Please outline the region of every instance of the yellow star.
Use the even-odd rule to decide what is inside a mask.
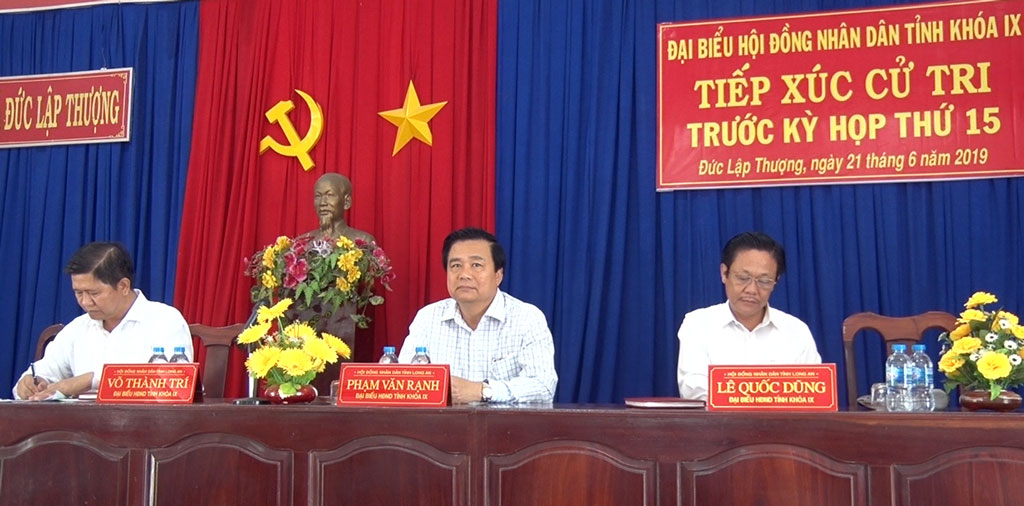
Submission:
[[[380,116],[398,127],[398,130],[393,151],[394,157],[413,137],[432,147],[432,135],[428,123],[447,103],[446,101],[421,106],[413,82],[410,80],[403,108],[379,112]]]

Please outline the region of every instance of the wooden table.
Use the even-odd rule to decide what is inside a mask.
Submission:
[[[458,407],[442,409],[342,408],[326,405],[294,406],[237,406],[221,403],[174,406],[113,406],[82,403],[3,403],[0,407],[0,505],[229,505],[641,505],[1010,505],[1024,502],[1024,416],[1020,413],[709,413],[702,411],[643,410],[612,406],[498,407]]]

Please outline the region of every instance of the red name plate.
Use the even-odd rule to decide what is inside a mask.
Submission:
[[[708,410],[732,411],[769,410],[837,411],[836,364],[821,364],[819,365],[709,366]]]
[[[136,403],[185,404],[192,403],[194,399],[196,382],[198,375],[198,363],[177,363],[173,364],[109,364],[104,366],[96,402],[105,403]]]
[[[339,392],[337,404],[344,406],[396,406],[419,407],[443,407],[448,405],[450,376],[450,366],[446,364],[431,364],[411,365],[342,363],[339,381]]]

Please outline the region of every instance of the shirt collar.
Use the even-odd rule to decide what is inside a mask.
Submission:
[[[504,294],[498,289],[491,303],[485,312],[481,321],[485,318],[490,318],[504,323],[506,316],[506,304]],[[441,317],[441,321],[452,320],[456,321],[466,325],[458,311],[458,303],[453,299],[449,299],[451,303],[446,306],[443,311]]]
[[[729,306],[729,302],[726,301],[720,305],[720,310],[718,314],[719,323],[722,327],[726,327],[730,325],[736,325],[746,330],[746,327],[736,319]],[[755,327],[754,331],[770,325],[777,327],[771,319],[772,312],[770,304],[766,304],[766,309],[765,314],[761,322]]]

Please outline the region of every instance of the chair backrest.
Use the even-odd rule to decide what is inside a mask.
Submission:
[[[58,323],[47,327],[41,332],[37,340],[34,362],[40,360],[43,356],[47,345],[55,338],[57,333],[63,328],[63,324]]]
[[[225,381],[230,350],[237,336],[244,328],[244,324],[237,324],[221,327],[214,327],[201,324],[189,324],[191,334],[200,340],[205,351],[202,380],[204,397],[222,398],[224,394]]]
[[[927,330],[937,328],[949,331],[956,327],[956,317],[949,313],[938,311],[930,311],[919,315],[904,317],[888,317],[869,312],[857,313],[846,318],[843,323],[843,337],[846,371],[846,379],[849,405],[850,409],[856,408],[857,386],[854,340],[859,331],[869,329],[878,332],[886,345],[886,355],[890,352],[893,344],[901,343],[909,345],[918,342]]]

